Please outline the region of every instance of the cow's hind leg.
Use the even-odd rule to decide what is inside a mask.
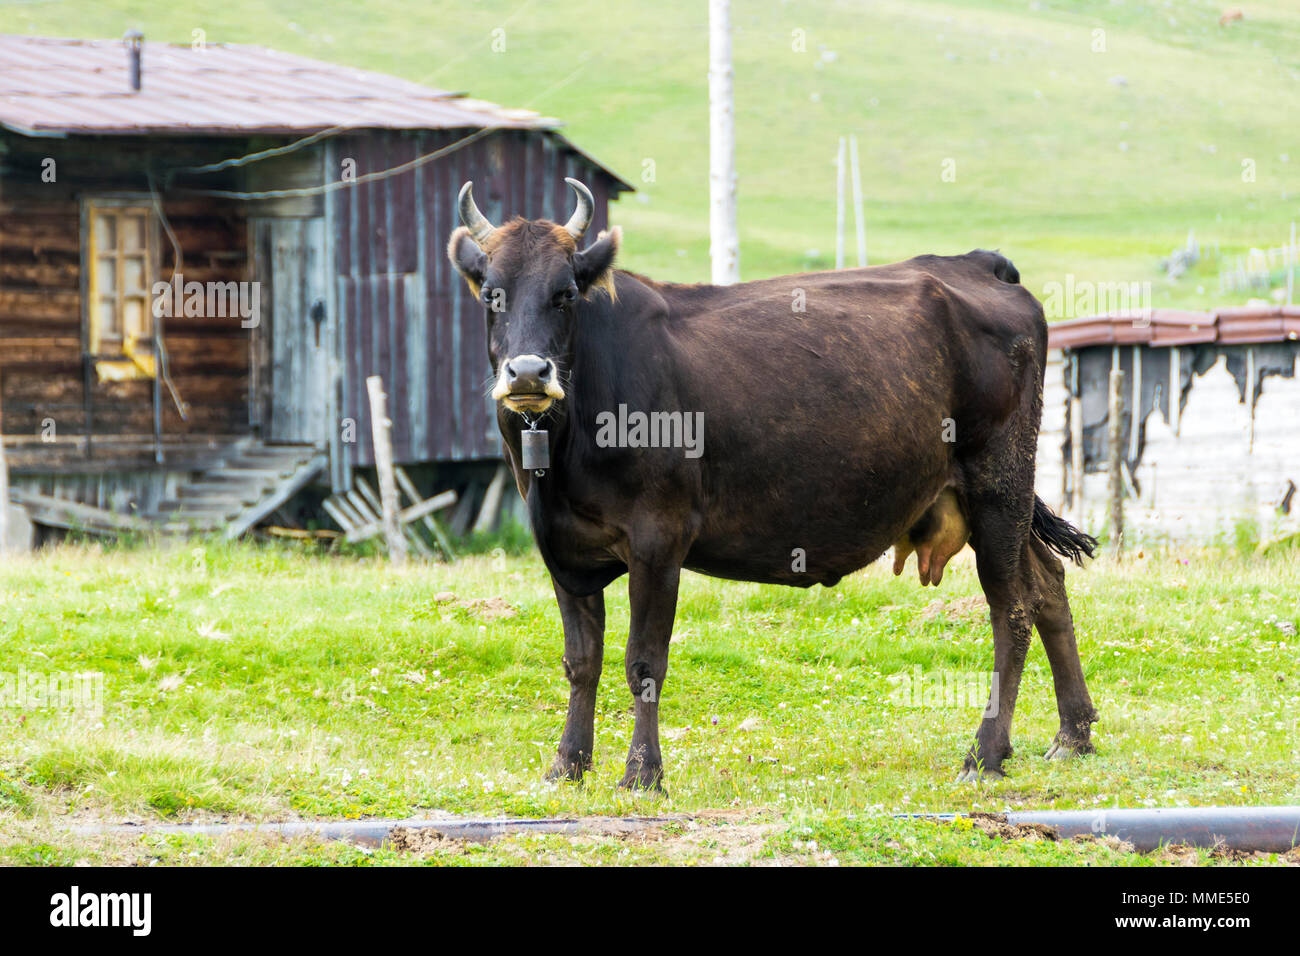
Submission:
[[[1011,754],[1010,731],[1023,670],[1041,598],[1033,584],[1029,553],[1029,507],[1021,508],[1018,501],[987,499],[971,503],[970,522],[979,578],[989,605],[994,641],[994,671],[991,676],[989,702],[958,780],[1001,779],[1003,762]]]
[[[554,587],[561,614],[565,638],[564,669],[570,684],[570,695],[565,725],[554,762],[546,777],[552,780],[568,779],[579,780],[591,765],[594,747],[594,718],[598,685],[602,668],[605,615],[603,591],[586,597],[577,597],[555,583]]]
[[[1046,756],[1051,760],[1092,752],[1091,725],[1097,718],[1086,684],[1076,643],[1072,617],[1064,582],[1064,569],[1061,561],[1046,544],[1035,536],[1030,540],[1030,551],[1036,587],[1042,599],[1035,622],[1051,666],[1060,722],[1059,731]]]
[[[994,672],[991,678],[989,703],[958,780],[1002,777],[1002,763],[1011,753],[1010,730],[1026,657],[1042,601],[1031,555],[1032,522],[1035,508],[1034,468],[1041,401],[1039,386],[1042,377],[1032,341],[1020,339],[1010,350],[1011,369],[1018,371],[1020,398],[1017,407],[977,453],[961,464],[971,547],[976,551],[978,577],[989,604],[994,641]]]

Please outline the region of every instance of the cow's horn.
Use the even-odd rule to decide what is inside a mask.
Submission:
[[[577,208],[565,226],[566,231],[573,236],[575,240],[581,240],[591,223],[594,211],[594,200],[590,191],[584,184],[575,179],[566,177],[566,181],[573,190],[577,200]]]
[[[472,196],[472,181],[467,181],[462,187],[459,194],[458,203],[459,216],[475,242],[481,247],[496,229],[479,210]]]

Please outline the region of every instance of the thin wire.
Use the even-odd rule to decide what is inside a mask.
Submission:
[[[183,258],[183,250],[164,212],[159,194],[155,185],[152,172],[148,172],[147,177],[156,213],[172,246],[174,267],[170,283],[173,288],[173,300],[175,296],[176,277],[180,275]],[[155,335],[159,353],[156,357],[157,371],[162,376],[182,420],[188,422],[189,418],[185,406],[171,377],[169,359],[162,336]]]
[[[165,189],[173,173],[202,173],[218,171],[288,154],[328,137],[359,128],[346,121],[308,135],[294,142],[234,158],[194,167],[182,167],[167,172],[164,182]],[[437,69],[415,81],[416,85],[421,85],[447,69],[469,58],[472,53],[493,37],[490,33],[488,39],[477,44],[458,59],[445,62]],[[500,23],[501,28],[509,24],[533,4],[535,0],[526,1]],[[459,94],[448,92],[438,99],[459,99]],[[353,119],[363,116],[363,111],[359,109],[354,115]]]
[[[166,175],[168,179],[179,173],[199,174],[218,171],[288,154],[312,144],[326,137],[354,127],[336,126],[316,132],[286,145],[266,149],[243,156],[205,165],[175,168],[167,171]]]
[[[502,123],[482,128],[455,142],[392,168],[365,174],[349,180],[338,180],[317,186],[255,192],[197,189],[177,186],[175,191],[188,194],[249,201],[253,200],[316,196],[370,182],[378,181],[407,172],[458,150],[498,130],[515,128]],[[560,80],[552,84],[527,102],[533,102],[570,83],[595,60],[589,58]],[[211,165],[224,167],[232,165],[240,165],[270,156],[275,150],[266,151]],[[330,130],[321,131],[292,144],[279,148],[278,156],[306,144],[307,140],[319,139],[338,131],[337,127]]]
[[[317,186],[253,192],[199,189],[175,187],[174,192],[241,200],[254,200],[322,195],[334,191],[388,178],[412,170],[467,146],[473,142],[501,129],[509,128],[500,124],[483,128],[455,142],[392,168],[362,175],[349,180],[337,180]]]
[[[458,58],[446,62],[417,82],[421,83],[438,75],[451,67],[471,58],[479,48],[495,39],[490,31],[487,38],[476,44]],[[499,23],[498,28],[502,29],[514,20],[533,4],[534,0],[527,0],[522,4],[516,10]]]

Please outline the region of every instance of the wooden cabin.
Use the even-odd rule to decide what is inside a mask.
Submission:
[[[1124,371],[1120,422],[1125,526],[1146,540],[1195,541],[1230,540],[1242,525],[1265,539],[1300,529],[1300,349],[1300,307],[1251,305],[1198,312],[1159,309],[1079,318],[1050,326],[1050,352],[1038,457],[1038,494],[1093,532],[1105,527],[1108,502],[1109,379],[1112,368]]]
[[[377,74],[253,47],[0,36],[0,422],[13,496],[39,520],[68,525],[118,514],[124,527],[153,523],[242,533],[308,486],[339,491],[351,486],[353,470],[373,465],[365,378],[379,373],[388,392],[396,459],[405,465],[492,462],[500,456],[494,414],[482,386],[490,374],[481,314],[443,254],[461,182],[473,178],[478,205],[498,223],[516,214],[561,219],[570,211],[566,175],[586,181],[596,200],[594,229],[607,226],[607,202],[632,187],[563,138],[554,119]]]

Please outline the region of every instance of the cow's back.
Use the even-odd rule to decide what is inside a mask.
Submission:
[[[993,252],[957,257],[923,257],[888,266],[783,277],[727,287],[655,285],[667,308],[644,325],[627,354],[632,362],[652,361],[657,372],[631,397],[632,408],[702,413],[705,452],[695,461],[673,456],[672,450],[641,450],[626,461],[669,501],[689,497],[698,507],[702,527],[687,566],[721,576],[804,584],[828,582],[877,558],[954,478],[957,454],[1016,407],[1028,370],[1014,367],[1014,351],[1040,352],[1046,341],[1041,310],[1028,292],[1010,280],[1015,267]],[[805,555],[806,569],[797,571],[796,549]]]

